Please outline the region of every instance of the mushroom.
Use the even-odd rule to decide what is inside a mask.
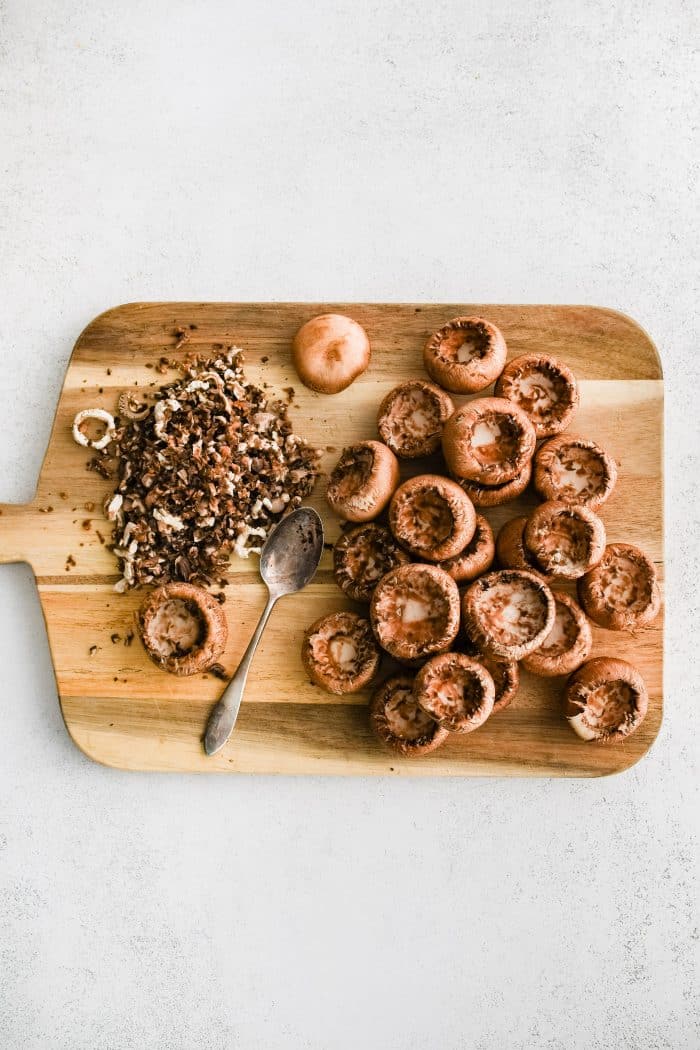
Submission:
[[[476,480],[464,479],[458,479],[461,486],[470,498],[475,506],[481,508],[500,506],[520,496],[528,486],[532,470],[531,461],[527,460],[523,465],[521,471],[512,480],[499,485],[486,485]]]
[[[508,707],[518,691],[520,678],[518,661],[494,657],[481,650],[472,642],[470,638],[465,636],[464,646],[467,656],[484,666],[493,679],[495,688],[495,699],[492,714],[496,714]]]
[[[418,672],[414,685],[414,693],[419,705],[442,727],[450,732],[466,734],[480,727],[492,713],[495,697],[495,686],[492,677],[483,665],[461,653],[450,652],[432,657]]]
[[[605,743],[614,743],[622,741],[637,729],[645,718],[648,707],[648,695],[645,683],[636,668],[624,660],[607,657],[600,657],[588,661],[571,676],[565,688],[565,713],[569,724],[576,734],[584,740]]]
[[[477,514],[474,534],[463,550],[459,553],[439,563],[440,567],[450,575],[456,582],[461,583],[470,581],[487,571],[491,567],[495,554],[495,548],[493,532],[489,523],[483,515]]]
[[[534,557],[526,547],[524,541],[524,530],[528,519],[524,516],[519,516],[508,521],[501,528],[496,539],[496,558],[500,568],[522,570],[532,572],[545,578],[545,574],[537,563]]]
[[[99,451],[107,447],[113,439],[115,428],[115,421],[113,416],[104,409],[97,407],[95,408],[85,409],[77,413],[72,424],[72,436],[76,443],[84,447],[89,447]],[[84,427],[88,422],[96,422],[102,432],[99,436],[91,437],[85,432]]]
[[[547,677],[570,674],[580,666],[589,657],[592,646],[592,633],[590,625],[584,613],[574,600],[564,593],[555,592],[554,597],[556,609],[554,623],[550,632],[539,648],[522,659],[522,664],[527,671],[538,676]]]
[[[372,626],[379,643],[389,654],[402,661],[413,662],[448,649],[456,637],[459,627],[460,602],[457,584],[447,573],[433,565],[409,564],[394,569],[381,579],[372,596],[370,610]]]
[[[136,623],[139,635],[148,654],[154,662],[165,670],[179,676],[186,676],[205,671],[215,663],[225,647],[228,633],[226,620],[221,605],[204,589],[189,583],[175,582],[158,587],[147,596],[136,614]]]
[[[606,539],[604,525],[594,512],[584,506],[572,506],[554,501],[547,501],[536,508],[527,520],[523,535],[525,546],[545,573],[568,579],[577,579],[599,562],[603,555]]]
[[[344,593],[353,600],[368,602],[377,583],[384,575],[399,565],[410,563],[410,557],[396,542],[387,527],[373,523],[364,523],[343,534],[335,545],[333,550],[334,574],[337,584]]]
[[[410,459],[431,454],[439,448],[443,425],[454,411],[454,405],[448,394],[432,383],[419,379],[405,382],[391,390],[382,401],[378,413],[377,424],[380,437],[395,454],[401,458]]]
[[[476,526],[476,516],[473,505],[463,490],[456,482],[437,475],[423,474],[412,478],[400,485],[392,498],[389,510],[389,525],[395,538],[416,557],[431,561],[440,561],[461,552],[473,537]]]
[[[606,547],[602,557],[596,566],[579,579],[577,586],[579,600],[587,615],[598,625],[613,630],[632,630],[647,625],[655,619],[660,609],[661,597],[657,573],[653,562],[638,548],[630,544],[614,543]]]
[[[617,467],[615,461],[607,451],[593,441],[580,437],[564,434],[543,443],[535,453],[534,462],[534,487],[543,500],[555,500],[572,505],[584,505],[595,511],[606,502],[614,490],[617,479]]]
[[[540,646],[551,630],[555,614],[555,605],[552,593],[543,580],[533,573],[515,570],[503,570],[490,573],[473,582],[466,590],[462,599],[462,614],[465,631],[477,647],[491,655],[511,660],[519,660]]]
[[[379,666],[380,653],[373,636],[369,621],[354,612],[342,611],[323,616],[312,624],[304,634],[301,653],[303,665],[312,682],[335,694],[355,693],[369,684],[376,674]]]
[[[385,445],[375,440],[366,440],[345,448],[329,479],[326,496],[331,509],[342,518],[355,522],[364,522],[377,517],[389,502],[399,482],[399,465],[394,453]]]
[[[423,355],[424,366],[432,379],[446,389],[456,393],[474,393],[484,389],[497,378],[506,361],[506,343],[500,330],[491,322],[476,316],[456,317],[430,336],[425,345]]]
[[[499,485],[515,479],[532,457],[536,441],[534,429],[528,417],[513,402],[499,398],[482,398],[466,403],[444,425],[442,443],[444,457],[452,476],[475,480],[486,485]]]
[[[558,434],[570,424],[579,402],[578,384],[572,371],[567,366],[550,355],[529,352],[508,362],[495,385],[494,395],[514,401],[528,416],[532,422],[538,439]]]
[[[369,706],[370,726],[384,745],[404,757],[415,757],[434,751],[448,739],[448,731],[439,725],[433,717],[419,705],[413,693],[413,679],[411,675],[400,674],[389,677],[375,692]]]
[[[297,332],[292,343],[292,357],[295,368],[302,383],[314,391],[327,394],[335,394],[345,389],[361,374],[367,369],[370,361],[370,343],[365,330],[354,319],[338,314],[323,314],[310,319]]]

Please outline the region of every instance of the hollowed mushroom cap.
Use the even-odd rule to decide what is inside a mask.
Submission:
[[[340,589],[353,600],[369,602],[374,588],[383,575],[399,565],[410,563],[410,556],[399,546],[387,527],[371,522],[362,524],[343,534],[336,543],[333,551],[334,575]]]
[[[433,334],[425,344],[423,356],[424,366],[432,379],[446,389],[456,393],[472,393],[480,391],[496,380],[506,361],[506,343],[500,331],[494,324],[474,315],[454,318]]]
[[[483,515],[477,513],[475,530],[471,539],[463,550],[452,557],[440,562],[440,567],[459,583],[471,581],[489,569],[493,562],[495,554],[495,546],[493,532],[489,523]]]
[[[593,441],[571,435],[564,434],[547,441],[536,451],[534,459],[534,487],[544,500],[556,500],[572,505],[584,505],[595,511],[604,504],[613,492],[617,479],[617,466],[611,455]]]
[[[457,479],[460,485],[472,501],[475,507],[482,508],[488,508],[502,505],[520,496],[526,489],[530,481],[532,470],[531,460],[527,460],[523,465],[521,471],[511,480],[499,485],[485,485],[478,481],[467,479]]]
[[[493,679],[495,688],[495,698],[492,715],[507,708],[517,693],[520,679],[519,664],[515,661],[492,656],[478,648],[469,637],[465,637],[463,644],[467,655],[472,659],[483,665]]]
[[[411,675],[399,674],[389,678],[374,692],[369,709],[371,727],[385,746],[404,757],[420,756],[436,750],[448,737],[448,731],[439,725],[435,719],[418,704],[413,692],[413,679]]]
[[[410,459],[431,454],[440,447],[442,427],[454,411],[454,405],[448,394],[433,383],[419,379],[406,382],[396,387],[385,396],[380,405],[377,421],[379,435],[389,448],[400,458]]]
[[[550,355],[530,353],[520,356],[508,362],[495,385],[495,395],[515,402],[530,418],[538,438],[548,437],[559,433],[570,424],[579,402],[578,384],[572,371],[567,366]]]
[[[579,599],[587,615],[598,625],[613,630],[631,630],[650,624],[659,613],[661,599],[657,573],[653,562],[637,546],[621,543],[607,545],[600,561],[593,569],[580,578],[577,585]]]
[[[590,625],[583,611],[571,597],[559,592],[554,592],[556,610],[554,624],[549,634],[540,647],[522,660],[523,667],[531,673],[543,677],[551,677],[570,674],[580,666],[589,657],[592,646],[592,633]]]
[[[389,502],[399,482],[399,465],[396,457],[387,446],[378,441],[366,440],[355,444],[344,449],[329,478],[326,496],[330,507],[340,517],[353,522],[364,522],[377,517]]]
[[[642,677],[634,666],[623,660],[606,657],[591,659],[577,670],[568,681],[565,692],[565,713],[570,726],[583,740],[604,743],[614,743],[622,741],[640,726],[646,715],[648,707],[648,693]]]
[[[309,388],[320,393],[333,394],[344,390],[368,367],[370,360],[370,343],[365,331],[354,319],[338,314],[323,314],[308,320],[297,332],[292,343],[292,359],[300,380]]]
[[[414,692],[419,705],[444,728],[450,732],[463,734],[471,732],[481,726],[492,712],[495,698],[495,686],[492,677],[483,665],[461,653],[449,652],[431,658],[418,672],[414,685]]]
[[[456,477],[475,480],[485,485],[500,485],[519,476],[534,453],[536,441],[534,429],[528,417],[513,402],[500,398],[482,398],[466,403],[444,425],[442,443],[443,453],[451,474]]]
[[[392,497],[389,512],[389,524],[394,537],[416,557],[431,561],[439,561],[459,553],[473,537],[476,526],[476,514],[470,499],[457,483],[442,476],[427,474],[416,476],[401,484]]]
[[[572,506],[554,501],[548,501],[539,505],[528,518],[523,534],[524,544],[539,566],[548,574],[568,579],[577,579],[599,562],[603,555],[606,539],[604,525],[594,512],[584,506]]]
[[[225,615],[219,602],[201,587],[182,582],[175,582],[158,587],[147,595],[136,614],[137,631],[147,652],[153,661],[165,670],[179,676],[186,676],[205,671],[219,658],[226,644],[228,633]]]
[[[434,565],[410,564],[395,569],[382,578],[373,593],[370,608],[372,626],[381,647],[397,659],[403,661],[415,661],[448,649],[457,635],[460,619],[460,603],[457,583],[445,572]]]
[[[499,566],[504,569],[513,569],[533,572],[545,579],[546,574],[541,570],[534,557],[527,549],[524,542],[524,531],[528,519],[524,516],[519,516],[508,521],[501,528],[496,539],[496,558]]]
[[[313,682],[330,692],[338,695],[357,692],[369,684],[376,674],[379,666],[380,654],[368,620],[353,612],[344,611],[323,616],[312,624],[305,632],[301,652],[304,668]]]
[[[490,573],[473,582],[465,591],[462,600],[462,612],[465,631],[477,647],[494,656],[517,661],[538,648],[550,632],[554,621],[555,605],[552,592],[540,577],[530,572],[514,570],[503,570]]]

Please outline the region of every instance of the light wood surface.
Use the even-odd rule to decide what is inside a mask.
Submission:
[[[452,737],[441,750],[420,760],[402,760],[383,750],[367,729],[367,693],[341,698],[325,694],[306,680],[298,655],[303,628],[322,613],[351,605],[333,583],[329,550],[314,581],[302,594],[282,600],[274,611],[253,666],[238,724],[230,743],[214,758],[205,757],[200,742],[207,714],[224,685],[212,676],[177,679],[154,667],[139,644],[123,645],[142,594],[116,595],[117,565],[100,536],[109,543],[110,527],[99,509],[111,483],[84,469],[91,454],[73,443],[70,431],[75,412],[98,404],[114,412],[119,391],[165,381],[151,366],[163,355],[178,357],[234,344],[245,349],[249,378],[296,390],[291,414],[296,430],[326,450],[322,468],[331,469],[343,444],[375,434],[375,410],[383,394],[399,381],[421,374],[421,349],[427,335],[454,315],[479,312],[503,328],[511,357],[532,349],[556,354],[572,367],[581,381],[581,405],[571,430],[592,437],[610,449],[620,467],[619,487],[602,512],[610,541],[625,540],[639,545],[654,559],[663,578],[662,436],[663,384],[658,355],[647,335],[630,319],[613,311],[588,307],[467,305],[149,303],[120,306],[96,318],[80,336],[70,361],[36,495],[30,505],[0,507],[0,562],[28,561],[36,574],[66,727],[79,748],[97,761],[125,769],[284,773],[596,776],[622,771],[643,757],[658,733],[662,716],[663,617],[635,636],[594,629],[595,655],[618,655],[638,665],[650,691],[650,713],[640,730],[621,746],[582,743],[561,718],[562,679],[540,680],[523,672],[520,691],[512,706],[466,737]],[[370,370],[346,391],[333,397],[314,394],[297,382],[288,351],[295,329],[312,315],[331,311],[348,313],[366,327],[374,349]],[[233,672],[265,601],[255,559],[232,561],[225,608],[229,621],[229,642],[222,663]],[[486,514],[495,527],[535,503],[531,494]],[[323,479],[311,501],[324,518],[330,543],[338,537],[339,524],[325,507]],[[174,351],[178,326],[187,329],[190,339],[179,352]]]

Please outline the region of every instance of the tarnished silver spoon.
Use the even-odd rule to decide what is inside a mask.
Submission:
[[[252,638],[234,675],[209,717],[204,738],[204,749],[208,755],[213,755],[221,749],[229,738],[236,722],[250,666],[270,613],[278,599],[285,595],[297,592],[309,583],[316,571],[323,551],[323,524],[318,514],[312,508],[302,507],[293,511],[281,520],[267,538],[260,555],[260,573],[268,589],[268,599]]]

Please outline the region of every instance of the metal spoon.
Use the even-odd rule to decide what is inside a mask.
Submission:
[[[270,613],[279,597],[299,591],[308,584],[316,572],[323,550],[323,524],[318,514],[312,508],[300,507],[284,517],[266,539],[260,558],[260,573],[268,589],[268,599],[252,638],[234,675],[209,717],[204,738],[204,749],[209,756],[219,751],[229,739],[237,718],[250,666]]]

